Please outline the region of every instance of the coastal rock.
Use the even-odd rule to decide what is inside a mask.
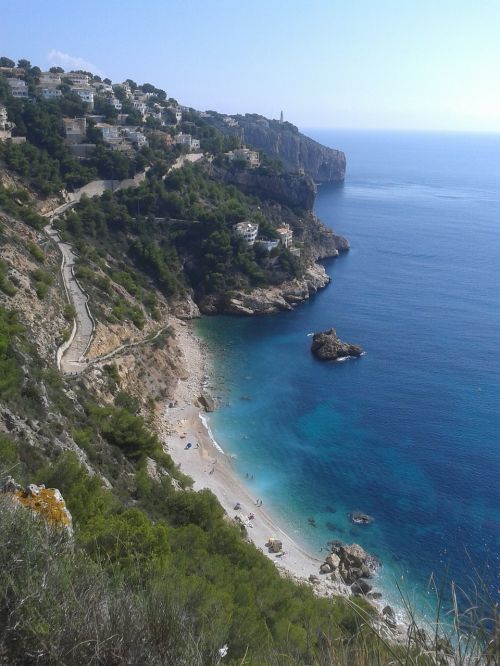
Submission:
[[[337,569],[340,564],[340,557],[333,553],[329,555],[328,555],[325,561],[331,566],[333,570]]]
[[[199,396],[198,401],[199,406],[203,408],[205,412],[211,412],[215,411],[215,402],[213,398],[207,394],[203,394]]]
[[[389,606],[385,606],[382,611],[382,615],[386,623],[390,628],[395,629],[397,625],[394,610]]]
[[[366,595],[371,590],[371,586],[363,580],[372,576],[373,569],[367,564],[376,559],[365,551],[362,547],[357,544],[346,545],[339,541],[330,542],[332,552],[327,557],[324,563],[320,568],[321,573],[328,573],[331,569],[335,574],[344,584],[352,586],[360,582],[359,586],[351,588],[353,593]]]
[[[360,579],[351,585],[351,590],[353,594],[360,595],[366,595],[372,590],[372,586],[364,580]]]
[[[367,596],[371,599],[376,600],[378,600],[382,598],[382,593],[380,592],[375,592],[371,591],[373,592],[369,592]]]
[[[353,523],[366,525],[374,522],[374,518],[373,517],[361,512],[352,512],[349,517]]]
[[[248,292],[232,292],[231,297],[217,296],[211,296],[204,299],[199,305],[201,311],[205,314],[219,314],[217,313],[244,315],[244,316],[253,315],[269,314],[293,309],[293,306],[305,300],[329,283],[330,279],[322,265],[314,264],[307,268],[302,277],[287,281],[277,286],[254,289]]]
[[[340,358],[351,357],[359,357],[364,352],[361,346],[342,342],[337,336],[335,329],[333,328],[323,332],[314,334],[311,347],[312,352],[319,360],[336,360]]]

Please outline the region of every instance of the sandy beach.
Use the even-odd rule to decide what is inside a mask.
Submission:
[[[166,449],[181,469],[193,479],[195,491],[208,488],[216,495],[229,517],[234,518],[238,516],[246,526],[248,535],[255,546],[268,556],[283,575],[306,582],[312,574],[320,579],[313,587],[319,595],[346,594],[348,589],[345,585],[331,580],[329,576],[320,575],[319,569],[324,560],[307,552],[300,546],[282,528],[266,507],[264,497],[262,506],[257,506],[257,500],[234,471],[231,458],[223,452],[211,435],[207,422],[207,416],[196,403],[199,396],[205,392],[210,376],[210,368],[204,343],[194,334],[191,323],[174,320],[173,325],[177,343],[185,363],[187,380],[179,380],[175,397],[175,405],[166,409],[164,417],[163,436]],[[282,541],[284,554],[271,553],[265,545],[271,536]],[[238,502],[242,508],[234,510]],[[248,518],[253,513],[254,519]],[[185,448],[189,442],[191,447]]]
[[[216,496],[230,518],[239,517],[247,528],[248,536],[255,546],[269,558],[283,576],[311,586],[315,594],[322,597],[351,596],[350,587],[319,572],[324,559],[309,552],[296,542],[283,527],[266,504],[266,497],[261,498],[264,506],[257,506],[257,500],[233,468],[231,456],[225,454],[210,432],[209,417],[197,403],[200,396],[208,393],[207,388],[211,383],[212,372],[208,350],[205,342],[194,333],[192,323],[173,318],[171,323],[185,368],[185,379],[179,379],[173,405],[165,409],[162,427],[165,448],[184,473],[193,478],[195,490],[210,489]],[[397,641],[405,641],[408,623],[403,609],[396,609],[397,628],[389,629],[381,619],[377,629]],[[271,537],[282,541],[283,556],[269,551],[266,545]],[[380,613],[387,602],[382,598],[370,601]],[[317,578],[313,585],[308,578],[312,575]],[[372,579],[375,591],[383,593]],[[250,514],[254,515],[254,519],[249,519]],[[241,508],[235,509],[237,502]]]

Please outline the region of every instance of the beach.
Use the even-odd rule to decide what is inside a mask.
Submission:
[[[197,403],[200,395],[205,394],[210,375],[210,363],[204,342],[194,333],[192,324],[175,319],[172,325],[185,368],[185,379],[179,379],[174,401],[166,408],[162,426],[162,434],[165,448],[184,473],[192,477],[194,490],[209,489],[214,493],[230,518],[238,517],[246,527],[248,536],[255,546],[271,559],[282,575],[308,584],[311,574],[319,579],[313,586],[315,593],[322,596],[347,595],[349,588],[338,581],[332,581],[330,576],[320,574],[319,569],[324,560],[309,553],[302,547],[282,528],[265,503],[265,498],[255,498],[233,469],[231,457],[225,454],[211,434],[206,414]],[[271,553],[266,545],[271,537],[282,541],[282,553]],[[262,506],[257,504],[258,499],[263,502]],[[238,502],[241,508],[234,509]]]

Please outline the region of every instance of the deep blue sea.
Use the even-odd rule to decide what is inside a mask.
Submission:
[[[316,139],[347,154],[346,184],[320,188],[315,212],[329,226],[350,240],[351,252],[325,264],[333,282],[310,302],[289,313],[258,318],[205,317],[198,327],[214,353],[222,406],[210,420],[216,438],[227,453],[235,455],[236,469],[254,491],[314,553],[332,539],[359,543],[383,560],[378,581],[392,602],[398,605],[397,584],[420,604],[426,599],[428,579],[455,580],[470,593],[477,571],[498,601],[500,592],[500,136],[464,134],[308,131]],[[312,358],[308,334],[334,326],[342,339],[363,345],[367,355],[342,363],[321,363]],[[347,515],[355,509],[370,513],[376,521],[368,527],[353,526]],[[307,523],[314,516],[317,528]]]

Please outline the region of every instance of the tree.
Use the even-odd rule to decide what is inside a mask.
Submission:
[[[18,67],[23,69],[28,70],[31,68],[31,64],[29,60],[24,59],[20,59],[17,64]]]
[[[0,67],[15,67],[15,62],[12,60],[6,57],[0,57]]]
[[[64,73],[64,69],[62,67],[56,66],[57,67],[52,67],[48,70],[52,73]]]

